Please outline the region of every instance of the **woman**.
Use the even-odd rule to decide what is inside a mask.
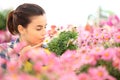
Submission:
[[[10,12],[8,16],[7,24],[8,30],[9,30],[11,34],[15,35],[18,34],[19,36],[19,38],[15,41],[13,41],[7,44],[7,49],[5,49],[1,50],[0,55],[3,59],[4,58],[8,60],[10,60],[19,56],[20,54],[20,56],[24,53],[28,51],[33,48],[36,48],[41,46],[45,38],[46,30],[45,30],[47,23],[47,21],[44,9],[38,5],[35,4],[25,3],[21,5],[16,8],[16,10]],[[27,44],[21,48],[17,55],[15,55],[12,57],[10,57],[8,53],[14,48],[17,43],[21,43],[19,42],[24,42]]]

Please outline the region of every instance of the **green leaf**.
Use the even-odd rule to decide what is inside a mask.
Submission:
[[[48,49],[53,52],[57,54],[57,55],[61,55],[68,49],[73,50],[77,49],[77,45],[72,43],[74,42],[72,41],[75,41],[77,39],[78,33],[73,31],[64,31],[60,33],[57,37],[52,39],[48,44]]]
[[[89,71],[88,70],[91,66],[88,64],[86,64],[82,66],[81,65],[80,69],[76,70],[76,74],[80,74],[81,73]]]

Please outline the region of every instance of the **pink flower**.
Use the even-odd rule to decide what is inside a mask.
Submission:
[[[3,80],[1,78],[3,77],[4,73],[3,71],[5,71],[1,68],[3,67],[0,67],[0,80]]]
[[[96,59],[99,59],[100,56],[102,51],[104,51],[104,47],[102,46],[96,47],[98,46],[94,47],[95,48],[91,49],[89,54],[90,54],[96,57]]]
[[[0,46],[0,52],[4,49],[2,48],[4,47]]]
[[[116,52],[116,58],[117,56],[120,60],[120,48],[115,48]]]
[[[14,50],[16,53],[20,52],[21,49],[27,45],[27,43],[25,42],[21,42],[19,43],[14,46]]]
[[[7,65],[7,71],[11,73],[15,73],[19,70],[19,66],[17,61],[11,61],[13,62],[8,62]]]
[[[3,58],[0,57],[0,67],[2,64],[6,64],[7,62],[7,60]]]
[[[36,77],[28,74],[22,73],[24,74],[19,75],[19,79],[17,80],[40,80]]]
[[[117,15],[113,15],[109,17],[107,24],[111,26],[116,26],[116,28],[118,23],[119,25],[120,20],[118,16]]]
[[[35,71],[40,73],[41,71],[41,69],[43,65],[40,61],[38,62],[36,62],[33,67],[33,68]]]
[[[95,65],[96,63],[96,61],[95,56],[94,56],[90,54],[84,54],[83,56],[82,54],[81,60],[81,64],[86,64]]]
[[[4,80],[39,80],[39,79],[31,75],[23,73],[19,74],[15,74],[11,73],[13,74],[6,74],[3,79]]]
[[[109,48],[105,50],[101,53],[101,59],[109,61],[110,60],[112,60],[116,53],[116,51],[114,49],[110,48]]]
[[[71,70],[75,70],[75,69],[80,67],[81,65],[81,55],[80,54],[75,51],[77,50],[67,50],[64,54],[60,56],[60,62],[66,69]]]
[[[0,43],[9,42],[11,39],[11,35],[7,32],[9,31],[0,30]]]
[[[92,80],[90,76],[86,73],[82,73],[78,75],[78,80]]]
[[[109,79],[110,76],[108,72],[105,67],[100,66],[97,68],[90,68],[88,71],[88,72],[93,79],[94,80],[104,80]]]
[[[78,80],[76,75],[72,72],[71,73],[67,73],[60,76],[58,80]]]
[[[19,75],[14,73],[15,74],[11,73],[11,74],[8,73],[4,75],[3,80],[20,80],[19,77]]]
[[[61,55],[60,58],[64,59],[72,56],[78,52],[75,50],[68,50],[64,52],[65,53]]]
[[[0,45],[0,51],[2,51],[2,50],[7,48],[7,43],[3,43],[1,44]]]
[[[120,70],[120,58],[114,58],[112,65],[116,68]]]
[[[15,58],[18,59],[18,56],[17,55],[23,48],[24,47],[27,45],[26,42],[21,42],[16,44],[15,43],[13,50],[12,48],[8,48],[8,52],[9,50],[8,54],[10,57],[10,58],[15,60]]]
[[[113,39],[116,41],[114,42],[118,42],[119,44],[120,40],[120,32],[115,33],[113,35]]]
[[[56,56],[54,53],[48,54],[44,51],[46,50],[39,48],[41,49],[36,49],[38,50],[34,49],[32,50],[27,53],[28,58],[30,58],[33,62],[37,62],[40,61],[45,65],[52,64],[57,61],[57,57]],[[34,56],[33,57],[33,55],[34,55]]]

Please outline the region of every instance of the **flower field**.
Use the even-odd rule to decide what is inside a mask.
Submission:
[[[0,80],[50,80],[120,80],[120,23],[119,25],[120,21],[118,18],[117,21],[119,22],[111,21],[110,19],[109,25],[107,21],[103,23],[104,22],[101,23],[102,27],[96,27],[90,28],[93,30],[91,31],[84,29],[86,28],[70,26],[66,29],[61,28],[56,30],[55,34],[52,34],[52,37],[50,31],[48,36],[49,38],[45,40],[48,47],[44,49],[33,49],[26,53],[22,56],[15,60],[8,61],[2,58],[0,58]],[[12,58],[20,50],[22,45],[24,45],[24,43],[19,43],[9,54]],[[62,47],[57,47],[61,45],[50,44],[55,48],[54,49],[54,51],[49,44],[51,43],[54,38],[59,41],[64,42],[59,44],[64,45],[66,46]],[[66,36],[61,34],[63,31],[70,32],[68,31],[77,33],[77,35],[73,35],[72,37],[67,35]],[[71,44],[78,46],[75,48],[68,47],[70,46],[68,45],[73,45]],[[60,54],[58,53],[57,55],[57,51],[60,51],[63,50]],[[4,49],[0,46],[0,50]],[[69,40],[66,43],[65,40]],[[64,50],[62,49],[65,48]]]

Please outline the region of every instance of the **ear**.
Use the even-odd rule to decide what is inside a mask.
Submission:
[[[18,25],[18,30],[20,34],[24,34],[25,30],[25,29],[22,25]]]

